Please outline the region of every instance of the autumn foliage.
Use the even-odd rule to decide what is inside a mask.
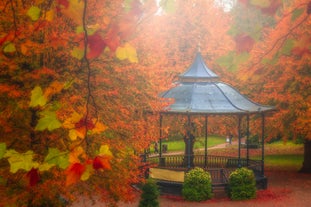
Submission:
[[[310,28],[310,1],[272,1],[239,0],[230,12],[224,12],[218,1],[158,1],[121,0],[107,1],[83,0],[53,0],[45,1],[3,0],[0,4],[0,143],[0,185],[5,198],[3,202],[29,206],[38,204],[44,200],[59,201],[61,205],[75,198],[76,189],[86,195],[98,194],[106,201],[131,200],[134,194],[130,184],[141,182],[140,153],[154,141],[158,139],[158,112],[164,105],[158,97],[159,93],[169,88],[178,75],[190,64],[196,51],[200,50],[209,66],[225,80],[240,88],[257,102],[274,105],[280,109],[270,121],[270,136],[278,136],[310,138]]]

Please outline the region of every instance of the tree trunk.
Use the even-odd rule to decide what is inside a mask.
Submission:
[[[304,160],[303,165],[299,172],[306,173],[311,173],[311,140],[305,140],[304,145]]]

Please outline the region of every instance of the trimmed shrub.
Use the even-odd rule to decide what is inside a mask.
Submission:
[[[139,207],[159,207],[158,197],[159,195],[159,190],[157,185],[154,180],[150,179],[149,178],[145,184],[144,184],[142,188],[142,192],[139,204]]]
[[[211,198],[212,196],[212,190],[211,177],[210,173],[205,171],[201,168],[196,167],[185,174],[185,178],[182,190],[182,195],[185,200],[194,201],[203,201]]]
[[[229,197],[233,200],[246,200],[251,199],[256,197],[256,182],[254,174],[252,170],[245,168],[239,168],[230,174],[229,181],[228,191]]]

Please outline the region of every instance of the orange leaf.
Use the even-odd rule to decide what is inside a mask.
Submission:
[[[86,168],[85,167],[85,166],[79,163],[75,163],[71,165],[70,165],[68,169],[65,172],[66,176],[66,186],[72,185],[73,184],[79,181]]]

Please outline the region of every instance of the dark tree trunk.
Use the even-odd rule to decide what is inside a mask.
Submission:
[[[300,172],[305,173],[311,173],[311,140],[305,140],[304,145],[304,160],[302,168],[301,167]]]

